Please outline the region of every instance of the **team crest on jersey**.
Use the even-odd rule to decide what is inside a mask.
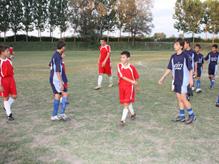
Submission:
[[[183,66],[183,64],[181,63],[178,63],[174,64],[175,71],[176,70],[182,70]]]

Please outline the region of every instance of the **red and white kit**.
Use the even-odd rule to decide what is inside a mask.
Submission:
[[[99,47],[100,53],[99,64],[98,68],[99,66],[99,74],[106,74],[110,76],[111,76],[112,72],[111,65],[111,61],[110,56],[106,62],[105,66],[103,67],[102,68],[102,64],[106,58],[109,53],[111,53],[111,47],[108,45],[104,45],[106,46],[101,46]]]
[[[129,103],[127,104],[134,103],[135,99],[135,95],[134,86],[133,84],[121,78],[124,77],[125,77],[132,80],[137,81],[135,80],[139,79],[139,75],[136,68],[133,65],[129,64],[126,66],[120,63],[117,67],[118,71],[119,83],[119,91],[120,103],[122,104]]]
[[[4,90],[3,92],[0,92],[0,95],[4,97],[7,97],[11,95],[17,95],[16,85],[14,77],[14,71],[11,59],[7,58],[5,59],[0,59],[0,72],[1,84]]]

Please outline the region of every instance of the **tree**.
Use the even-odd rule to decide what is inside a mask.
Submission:
[[[166,38],[166,34],[162,32],[158,33],[155,33],[153,37],[156,41],[161,40]]]
[[[21,30],[23,28],[22,24],[23,16],[23,12],[22,8],[23,8],[21,0],[9,0],[10,7],[9,14],[9,23],[10,27],[14,33],[14,40],[16,43],[16,38],[17,32]]]
[[[53,32],[56,27],[57,25],[58,27],[58,15],[57,17],[58,11],[57,0],[51,0],[49,1],[48,14],[48,18],[50,33],[51,40],[53,43]]]
[[[45,30],[47,18],[48,18],[47,7],[48,7],[47,0],[35,0],[34,11],[34,20],[35,26],[38,31],[38,36],[40,39],[40,43],[41,41],[41,32],[43,32]]]
[[[22,22],[24,26],[24,29],[26,33],[26,42],[28,42],[28,33],[29,31],[33,31],[34,27],[34,7],[35,3],[34,5],[34,0],[22,0],[23,4],[23,20]]]
[[[0,9],[1,7],[0,14],[0,31],[4,33],[4,43],[6,40],[6,33],[9,29],[9,13],[8,15],[9,11],[9,1],[5,0],[2,0],[1,4],[0,2]]]

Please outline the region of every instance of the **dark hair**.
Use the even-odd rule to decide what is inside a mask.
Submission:
[[[217,44],[213,44],[212,47],[212,48],[216,48],[217,50],[218,46]]]
[[[106,42],[108,41],[106,40],[108,39],[104,38],[99,39],[102,40]]]
[[[57,44],[57,49],[61,49],[66,46],[66,44],[64,40],[59,40]]]
[[[178,42],[182,48],[183,50],[185,42],[182,38],[177,38],[179,39],[176,39],[174,43],[177,43]]]
[[[184,42],[190,45],[190,40],[188,39],[183,40],[186,41]]]
[[[8,45],[0,45],[0,52],[3,52],[10,47],[6,46]]]
[[[200,44],[196,44],[195,47],[199,47],[197,48],[201,49],[201,45]]]
[[[128,58],[132,57],[131,56],[130,52],[128,51],[124,51],[120,54],[123,55],[124,55]]]

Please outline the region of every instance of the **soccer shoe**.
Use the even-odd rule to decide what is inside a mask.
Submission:
[[[58,117],[62,120],[66,121],[68,118],[66,114],[60,114]]]
[[[108,86],[109,88],[113,87],[113,84],[109,84]]]
[[[97,86],[93,89],[96,90],[102,89],[101,88],[101,86]]]
[[[132,116],[131,114],[131,119],[134,120],[136,119],[136,114],[135,112]]]
[[[185,122],[185,117],[182,117],[178,116],[175,118],[176,119],[172,121],[174,122]]]
[[[216,105],[214,106],[219,107],[219,102],[216,102]]]
[[[195,89],[195,87],[190,88],[192,89],[193,92]]]
[[[8,117],[8,121],[13,121],[14,119],[14,118],[11,113]]]
[[[121,119],[120,124],[121,126],[125,126],[125,121],[122,121]]]
[[[196,91],[196,93],[198,93],[202,92],[202,89],[201,88],[197,88]]]
[[[196,116],[193,114],[194,115],[190,115],[189,117],[185,122],[187,125],[192,123],[196,120]]]
[[[61,119],[57,116],[51,116],[51,121],[57,121]]]

